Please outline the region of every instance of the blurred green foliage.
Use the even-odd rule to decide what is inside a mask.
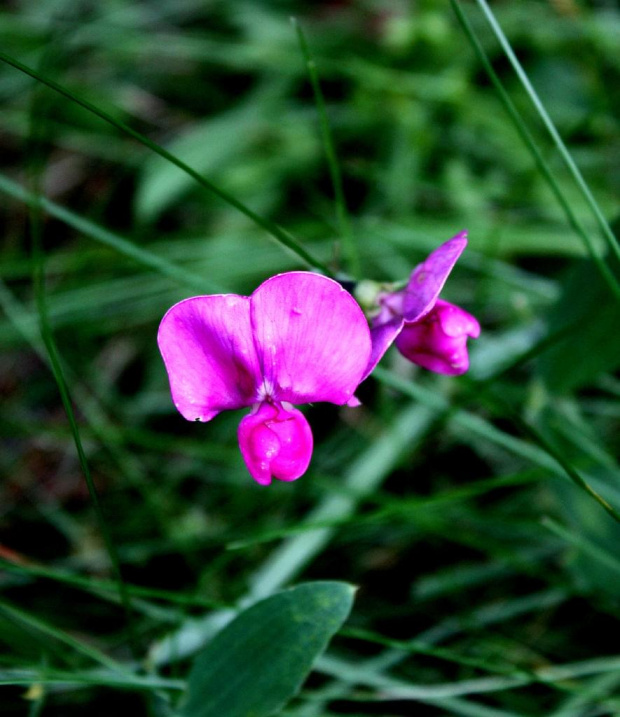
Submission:
[[[260,489],[247,475],[235,443],[239,415],[222,414],[206,426],[186,423],[174,410],[155,340],[158,321],[173,302],[201,292],[250,292],[271,273],[306,267],[252,221],[132,138],[5,63],[0,63],[0,344],[1,416],[0,565],[0,673],[3,715],[104,715],[121,708],[135,715],[171,715],[193,652],[208,639],[223,608],[266,595],[298,580],[339,579],[360,586],[351,619],[285,715],[446,715],[573,717],[616,714],[620,708],[616,625],[619,609],[618,526],[595,499],[569,480],[566,463],[616,510],[620,509],[618,307],[505,112],[449,3],[361,0],[302,3],[291,0],[185,0],[85,2],[15,0],[0,7],[0,48],[165,148],[268,221],[283,227],[335,273],[348,271],[315,100],[291,17],[303,27],[319,75],[357,251],[365,278],[400,281],[435,246],[467,227],[471,242],[441,295],[475,313],[483,327],[467,377],[431,376],[388,353],[379,374],[361,386],[359,410],[317,404],[307,412],[317,443],[310,471],[299,482]],[[490,6],[606,217],[617,222],[620,17],[612,2],[575,0],[496,1]],[[132,599],[133,653],[114,578],[41,336],[33,285],[33,239],[43,243],[48,313],[89,463]],[[557,185],[613,274],[618,276],[587,203],[565,167],[477,4],[460,5],[551,170]],[[44,195],[42,231],[34,237],[31,230],[37,189]]]

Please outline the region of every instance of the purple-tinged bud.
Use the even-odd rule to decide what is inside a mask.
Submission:
[[[242,419],[238,431],[239,446],[244,460],[251,475],[260,485],[269,485],[273,478],[283,481],[292,481],[302,476],[307,469],[311,459],[313,447],[313,437],[309,424],[302,413],[289,404],[262,402],[256,411]]]
[[[467,337],[476,338],[480,335],[480,325],[473,316],[459,307],[442,300],[438,299],[431,311],[418,321],[405,325],[395,342],[398,349],[407,359],[433,372],[451,375],[465,374],[469,367],[469,360],[467,348]]]

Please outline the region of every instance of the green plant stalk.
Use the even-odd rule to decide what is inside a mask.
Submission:
[[[449,0],[455,13],[481,63],[486,71],[519,135],[530,152],[538,169],[546,181],[563,210],[571,227],[582,240],[594,262],[617,299],[620,300],[620,285],[609,267],[596,250],[586,230],[573,211],[568,201],[562,192],[526,125],[500,80],[467,18],[460,7],[458,0]]]
[[[596,500],[615,521],[620,523],[620,513],[584,479],[578,471],[565,458],[562,453],[551,444],[539,430],[523,419],[507,404],[505,400],[493,393],[489,393],[493,400],[502,407],[504,416],[509,416],[513,421],[525,434],[530,436],[548,455],[552,457],[574,483]]]
[[[611,251],[615,254],[616,258],[620,260],[620,247],[609,225],[583,177],[546,110],[509,43],[486,0],[476,0],[503,49],[513,68],[550,135],[569,171],[582,193],[588,204]]]
[[[533,670],[504,677],[483,677],[433,685],[416,685],[369,670],[341,659],[325,656],[319,658],[316,667],[318,671],[346,681],[379,689],[385,696],[393,699],[416,700],[421,701],[495,692],[537,683],[549,684],[586,676],[615,672],[620,668],[620,656],[612,656],[559,665],[544,666]]]
[[[461,656],[454,650],[433,646],[417,640],[402,640],[387,638],[377,633],[361,628],[345,627],[338,633],[342,636],[348,637],[392,648],[407,653],[425,655],[460,665],[474,668],[488,672],[493,672],[504,675],[512,675],[514,671],[506,666],[491,663],[487,660]]]
[[[360,259],[354,239],[347,209],[339,163],[336,155],[326,108],[324,97],[321,89],[315,60],[312,56],[302,28],[296,18],[292,18],[292,22],[295,28],[310,80],[319,117],[321,135],[334,193],[337,219],[349,272],[354,278],[358,279],[362,278]]]
[[[40,319],[41,335],[49,356],[50,364],[69,423],[81,467],[101,532],[118,584],[119,595],[128,620],[128,629],[133,633],[131,614],[131,600],[123,579],[118,554],[114,543],[111,537],[83,447],[71,399],[61,366],[60,360],[56,345],[50,328],[44,292],[44,283],[42,266],[39,258],[35,263],[35,269],[34,273],[36,298]]]
[[[236,209],[262,228],[281,244],[291,251],[309,267],[319,269],[328,276],[332,276],[332,272],[327,265],[315,258],[301,246],[291,234],[281,227],[261,217],[230,194],[211,182],[184,162],[120,120],[116,119],[100,108],[87,101],[31,68],[5,53],[0,52],[0,60],[24,73],[92,113],[121,131],[127,134],[189,175],[199,184]]]
[[[45,280],[45,257],[42,245],[42,206],[36,201],[30,206],[29,217],[29,226],[33,264],[32,273],[33,286],[38,313],[41,337],[48,355],[51,369],[57,384],[63,406],[68,420],[80,463],[104,542],[117,582],[120,600],[125,612],[128,632],[132,649],[137,653],[132,620],[131,599],[125,585],[121,570],[118,554],[107,525],[83,447],[67,383],[64,376],[58,351],[50,324],[47,307]],[[41,159],[37,153],[38,129],[34,114],[35,97],[32,102],[30,114],[30,133],[29,140],[33,147],[30,169],[32,180],[35,186],[34,196],[39,196],[38,187],[40,176],[37,164]]]

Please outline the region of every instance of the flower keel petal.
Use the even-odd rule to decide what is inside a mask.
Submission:
[[[239,425],[238,434],[240,450],[250,474],[260,485],[269,485],[273,478],[283,481],[292,481],[304,474],[308,467],[312,455],[313,439],[309,424],[301,412],[291,406],[286,408],[278,404],[262,403],[257,412],[244,417]]]

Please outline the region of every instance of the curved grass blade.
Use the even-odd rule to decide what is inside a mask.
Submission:
[[[5,53],[0,52],[0,60],[24,73],[92,113],[121,131],[129,135],[148,148],[191,176],[196,182],[236,209],[266,231],[278,242],[298,256],[308,267],[319,269],[328,276],[333,275],[328,266],[314,257],[298,243],[296,239],[287,231],[274,223],[267,220],[257,214],[233,196],[210,181],[184,162],[123,122],[114,118],[108,113],[31,68]]]
[[[14,623],[59,642],[74,651],[113,671],[124,675],[129,673],[122,664],[109,657],[95,647],[82,640],[76,638],[68,633],[53,626],[5,602],[0,602],[0,615]]]
[[[561,538],[565,542],[582,552],[590,558],[602,564],[607,568],[620,576],[620,560],[615,556],[582,535],[577,535],[568,530],[558,522],[547,516],[541,520],[542,525]]]
[[[543,666],[527,672],[519,671],[505,677],[483,677],[460,680],[432,685],[410,683],[334,657],[322,657],[316,666],[318,671],[348,682],[367,686],[381,691],[385,698],[419,701],[426,701],[477,694],[493,693],[536,683],[552,684],[585,676],[617,672],[620,667],[620,655],[611,655],[604,657],[557,665]]]
[[[609,267],[596,249],[587,231],[577,217],[570,204],[557,183],[548,164],[543,157],[524,121],[494,69],[485,51],[477,37],[470,23],[460,6],[458,0],[449,0],[455,13],[481,63],[495,88],[506,111],[513,123],[519,135],[530,152],[539,171],[546,181],[564,212],[571,227],[582,240],[597,267],[617,299],[620,299],[620,285]]]
[[[535,443],[558,463],[568,477],[579,487],[591,496],[616,522],[620,523],[620,513],[601,495],[589,484],[564,456],[561,451],[552,445],[542,433],[532,425],[524,420],[500,397],[492,395],[493,399],[503,408],[505,416],[509,416],[522,432],[531,437]]]
[[[124,238],[71,211],[47,198],[29,191],[4,175],[0,174],[0,191],[24,203],[29,207],[38,206],[51,216],[56,218],[96,241],[168,277],[202,292],[218,293],[224,290],[212,282],[153,253],[136,245]]]
[[[570,154],[548,113],[526,74],[495,17],[486,0],[476,0],[519,79],[552,139],[573,178],[583,195],[590,208],[611,251],[620,259],[620,247],[609,225],[576,164]]]
[[[48,355],[51,368],[70,427],[82,472],[84,476],[107,553],[116,578],[119,595],[125,614],[130,646],[137,656],[132,617],[131,599],[126,587],[120,566],[120,559],[105,518],[83,446],[72,402],[48,315],[45,279],[45,257],[42,241],[43,234],[42,217],[42,207],[36,200],[29,208],[29,231],[33,264],[32,271],[32,280],[41,336]],[[33,195],[38,196],[41,176],[40,170],[44,165],[45,159],[41,142],[46,132],[38,122],[35,108],[40,99],[34,93],[31,103],[29,118],[29,141],[30,149],[28,170],[34,187]]]
[[[116,578],[120,597],[128,618],[128,627],[131,632],[131,600],[123,579],[117,549],[111,537],[82,443],[80,433],[76,419],[71,398],[61,365],[60,357],[52,333],[47,312],[42,265],[40,260],[35,260],[35,291],[40,320],[41,335],[48,354],[52,372],[57,384],[61,399],[69,424],[83,474],[86,482],[97,519]]]
[[[72,574],[67,571],[52,569],[34,563],[22,564],[8,561],[0,556],[0,566],[3,570],[23,576],[43,578],[81,590],[105,599],[110,595],[117,593],[117,587],[112,581],[93,577],[86,577]],[[226,609],[229,605],[205,597],[138,585],[126,583],[127,590],[132,596],[161,601],[174,605],[183,605],[213,609]],[[116,594],[113,602],[118,602],[118,595]]]
[[[394,388],[436,410],[444,412],[453,420],[467,429],[479,434],[544,468],[551,470],[556,474],[567,476],[573,482],[597,501],[616,521],[620,523],[620,514],[609,502],[590,486],[580,474],[535,428],[528,424],[504,401],[497,396],[487,392],[486,396],[480,394],[481,399],[486,397],[492,409],[496,412],[498,404],[502,407],[501,415],[509,417],[522,432],[531,437],[536,445],[532,445],[500,431],[488,421],[450,405],[448,401],[437,393],[432,392],[418,384],[407,381],[381,368],[376,368],[372,375],[383,383]]]
[[[44,685],[57,685],[61,686],[86,685],[112,687],[120,689],[152,691],[162,689],[173,691],[179,691],[185,689],[185,682],[181,680],[163,677],[137,675],[125,673],[80,670],[72,672],[48,669],[40,671],[29,669],[0,669],[0,686],[19,685],[30,685],[34,683]]]

